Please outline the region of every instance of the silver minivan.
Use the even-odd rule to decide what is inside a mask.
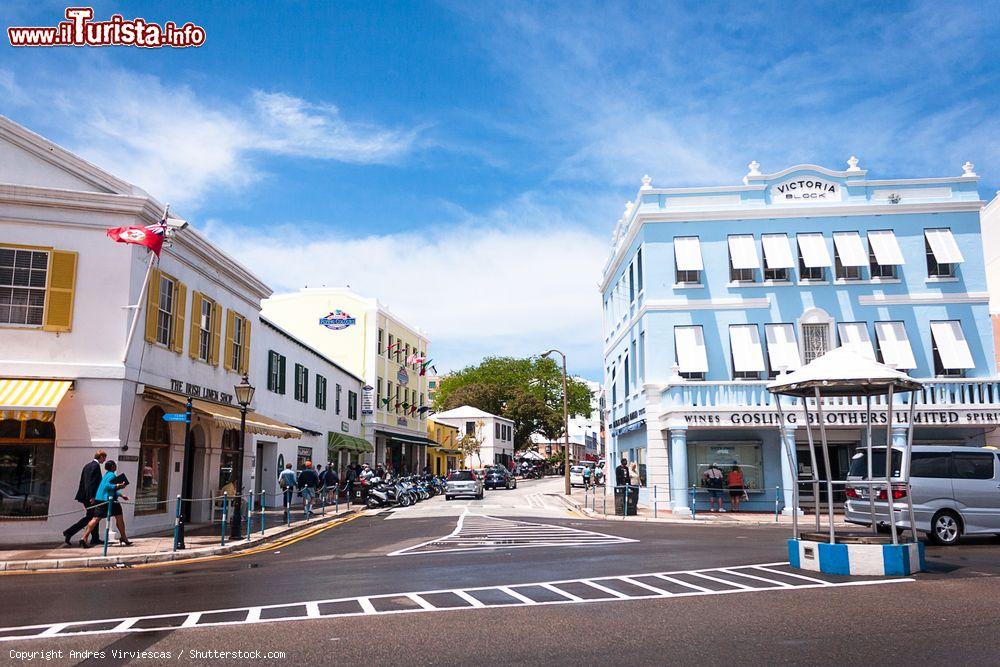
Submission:
[[[1000,463],[996,449],[949,445],[913,445],[911,468],[911,488],[916,529],[927,534],[938,544],[953,545],[965,534],[1000,534]],[[871,508],[868,486],[847,484],[845,518],[849,523],[871,526]],[[892,488],[893,508],[897,527],[909,528],[906,492],[901,486]],[[868,466],[866,449],[860,447],[852,460],[847,482],[867,481]],[[887,491],[875,485],[875,520],[879,528],[889,527]],[[872,447],[872,477],[876,481],[885,479],[886,447]],[[894,448],[892,452],[892,477],[899,480],[903,450]]]

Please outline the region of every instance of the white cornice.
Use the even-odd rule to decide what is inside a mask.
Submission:
[[[790,173],[806,171],[814,171],[830,177],[839,178],[855,179],[863,181],[867,171],[859,169],[854,171],[835,171],[818,165],[810,164],[799,164],[774,173],[746,175],[747,182],[767,182],[782,178]],[[852,181],[851,185],[855,185]]]
[[[259,301],[272,295],[272,290],[254,274],[227,254],[223,252],[194,229],[189,227],[172,234],[170,241],[195,258],[196,262],[191,261],[171,248],[164,248],[163,252],[182,262],[190,268],[226,288],[237,297],[246,299],[246,293],[232,289],[231,284],[235,282],[245,286],[258,301],[248,300],[257,312],[261,309]]]
[[[866,295],[858,295],[858,305],[870,306],[891,305],[933,305],[951,303],[989,303],[989,292],[953,293],[945,293],[929,292],[927,293],[916,293],[893,295],[878,294]]]
[[[160,221],[164,206],[150,197],[124,194],[102,193],[63,189],[0,183],[0,204],[6,204],[86,211],[96,211],[139,216],[149,224]],[[86,222],[73,223],[80,226],[89,226]],[[90,223],[90,226],[99,227],[101,223]]]
[[[843,217],[962,212],[978,212],[986,202],[978,200],[968,200],[924,203],[876,204],[862,203],[855,204],[845,203],[833,205],[816,204],[812,205],[729,209],[667,211],[643,211],[636,214],[625,237],[619,244],[605,271],[599,286],[603,294],[642,226],[647,223],[673,222],[733,221],[766,219]]]

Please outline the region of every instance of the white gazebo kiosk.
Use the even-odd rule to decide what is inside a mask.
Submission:
[[[809,448],[816,525],[815,532],[800,532],[798,515],[799,505],[798,480],[793,486],[793,538],[788,542],[790,563],[795,567],[843,575],[907,575],[921,570],[924,559],[923,546],[912,527],[915,522],[909,476],[914,424],[915,392],[922,389],[922,384],[908,375],[842,347],[827,353],[792,373],[782,374],[767,385],[774,396],[781,424],[783,448],[795,477],[795,456],[786,433],[788,422],[782,406],[782,396],[801,400]],[[867,453],[867,473],[865,481],[851,481],[852,486],[866,487],[872,518],[870,532],[837,532],[835,527],[833,489],[835,484],[847,485],[847,480],[832,480],[824,410],[835,405],[865,406],[865,446]],[[872,437],[874,414],[881,424],[884,412],[886,433],[885,479],[873,479]],[[825,472],[827,529],[822,528],[822,504],[816,457],[814,429],[817,425]],[[898,472],[893,470],[892,428],[906,427],[906,444],[902,451]],[[890,535],[877,535],[876,501],[884,498]],[[911,542],[900,543],[901,522],[910,530]],[[906,505],[902,509],[896,501],[904,497]]]

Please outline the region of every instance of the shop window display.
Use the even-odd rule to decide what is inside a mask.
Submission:
[[[33,420],[2,420],[0,424],[0,514],[9,516],[44,517],[48,512],[54,451],[55,430],[52,423]]]
[[[764,487],[762,449],[760,443],[735,443],[718,442],[714,443],[695,443],[689,444],[688,456],[689,480],[700,488],[706,485],[702,476],[713,463],[725,473],[737,466],[743,474],[745,487],[748,492],[761,491]]]

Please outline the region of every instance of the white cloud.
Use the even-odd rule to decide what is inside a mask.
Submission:
[[[365,296],[375,296],[406,321],[427,331],[432,339],[431,355],[440,371],[476,362],[485,354],[531,355],[554,346],[564,347],[574,369],[595,375],[600,346],[601,312],[597,281],[607,251],[605,242],[590,233],[569,227],[491,228],[462,225],[428,232],[352,238],[286,227],[265,233],[213,222],[206,229],[207,234],[279,292],[307,286],[349,286]]]
[[[0,109],[18,119],[18,109],[30,115],[24,122],[101,167],[146,190],[159,199],[181,205],[189,211],[198,207],[208,192],[218,189],[239,190],[263,177],[262,156],[275,154],[359,164],[382,164],[397,161],[413,149],[420,129],[390,130],[371,123],[347,122],[335,106],[310,102],[285,93],[254,91],[241,103],[224,102],[198,94],[188,85],[169,85],[154,77],[107,66],[82,70],[75,78],[39,71],[30,81],[31,96],[9,94]],[[24,91],[25,75],[0,69],[0,91]],[[50,101],[47,107],[38,107],[39,98]]]

